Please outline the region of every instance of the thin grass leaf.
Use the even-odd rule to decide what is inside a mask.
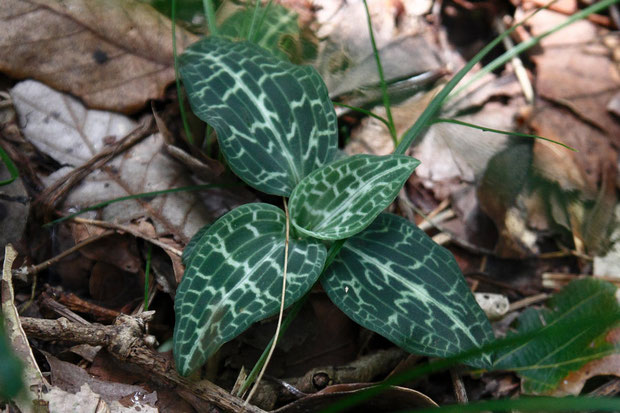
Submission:
[[[449,123],[468,127],[486,132],[493,132],[493,133],[533,139],[538,139],[546,141],[558,145],[575,152],[578,152],[578,150],[565,144],[561,142],[540,136],[532,134],[528,134],[517,132],[500,130],[478,125],[454,119],[436,118],[430,122],[430,124],[443,123]]]
[[[596,13],[620,2],[619,0],[603,0],[592,5],[572,15],[564,22],[536,36],[532,37],[525,41],[508,50],[485,66],[471,78],[464,85],[453,92],[447,99],[452,99],[460,94],[485,75],[493,71],[507,62],[514,57],[534,46],[546,37],[560,30],[577,21],[585,18],[592,14]],[[553,0],[547,6],[555,1]]]
[[[479,52],[460,70],[453,77],[439,92],[432,100],[410,129],[405,132],[394,152],[396,154],[404,154],[419,135],[424,130],[439,111],[451,92],[469,71],[479,62],[496,46],[506,37],[539,11],[540,9],[531,14],[522,21],[505,31],[488,44]],[[617,0],[606,0],[609,1],[619,1]]]
[[[0,181],[0,186],[8,185],[14,181],[19,176],[19,172],[12,160],[0,145],[0,158],[6,167],[10,175],[10,178],[5,180]]]
[[[214,184],[204,184],[202,185],[196,185],[174,188],[163,190],[142,193],[130,195],[109,200],[90,206],[79,211],[57,219],[43,225],[44,228],[52,226],[73,218],[82,214],[105,207],[111,204],[128,200],[145,198],[154,197],[159,195],[163,195],[171,193],[195,191],[215,188],[220,187],[226,187],[226,185]]]

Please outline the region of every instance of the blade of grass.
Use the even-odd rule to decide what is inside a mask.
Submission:
[[[331,102],[336,106],[338,106],[350,109],[351,110],[364,114],[364,115],[372,117],[380,121],[385,124],[388,128],[389,129],[390,128],[389,121],[382,117],[368,110],[358,107],[354,106],[350,106],[342,103],[336,102]]]
[[[474,357],[484,354],[491,354],[501,349],[515,347],[541,335],[550,335],[557,334],[560,329],[573,329],[581,325],[588,325],[592,323],[599,323],[610,328],[618,324],[620,317],[620,310],[608,314],[592,316],[586,316],[567,322],[550,325],[521,334],[510,336],[506,338],[495,340],[479,348],[474,348],[449,358],[437,360],[391,377],[374,387],[360,392],[345,399],[336,402],[321,412],[326,413],[335,413],[347,409],[379,394],[389,386],[397,385],[414,380],[423,376],[452,367]]]
[[[268,0],[267,4],[266,4],[262,13],[260,17],[256,23],[255,18],[258,13],[258,6],[260,3],[260,1],[257,1],[257,5],[255,9],[255,13],[253,14],[252,23],[247,39],[252,42],[256,42],[256,37],[260,30],[266,18],[269,9],[272,3],[272,0]]]
[[[509,131],[505,131],[477,125],[462,121],[453,119],[436,118],[429,122],[429,125],[439,123],[449,123],[459,125],[476,129],[486,132],[490,132],[498,134],[502,134],[526,138],[538,139],[550,142],[561,146],[575,152],[578,150],[567,145],[557,141],[551,139],[536,135]]]
[[[608,397],[596,397],[579,396],[575,397],[522,397],[517,399],[503,400],[489,400],[469,403],[464,405],[449,405],[440,407],[409,410],[404,412],[427,413],[449,413],[472,412],[481,412],[485,411],[504,412],[518,411],[525,412],[556,412],[595,411],[616,412],[620,411],[620,398]]]
[[[144,282],[145,286],[144,291],[144,311],[148,311],[149,292],[150,284],[150,272],[152,252],[152,245],[154,244],[149,243],[146,260],[145,276],[145,280]]]
[[[0,186],[7,185],[11,183],[19,176],[19,172],[12,160],[0,145],[0,158],[7,168],[9,172],[10,178],[0,181]]]
[[[178,68],[178,60],[176,44],[176,0],[172,0],[171,9],[172,40],[173,50],[173,55],[176,85],[179,108],[187,139],[190,144],[195,143],[187,119],[187,115],[184,108],[181,84]]]
[[[204,11],[208,26],[209,34],[213,36],[218,36],[219,34],[218,29],[216,24],[216,20],[215,11],[212,0],[203,0],[203,5]]]
[[[135,194],[117,198],[99,203],[83,209],[77,212],[60,218],[43,225],[43,227],[49,227],[70,219],[71,219],[84,213],[98,209],[114,203],[130,200],[151,197],[172,193],[187,191],[195,191],[220,187],[236,186],[236,184],[231,185],[211,184],[206,184],[202,185],[195,185],[175,188],[164,190]]]
[[[603,0],[592,5],[572,15],[564,22],[538,35],[533,37],[522,43],[508,50],[488,64],[471,78],[468,82],[451,94],[448,99],[451,99],[457,96],[465,90],[472,84],[486,74],[505,64],[510,59],[537,44],[546,37],[560,30],[577,21],[607,8],[612,5],[620,2],[620,0]]]
[[[398,144],[398,139],[391,111],[391,108],[389,96],[387,89],[387,84],[385,80],[380,56],[376,44],[373,31],[371,17],[367,3],[367,0],[363,0],[367,19],[367,24],[374,56],[376,61],[378,73],[380,78],[380,83],[384,105],[388,122],[387,126],[393,141],[395,148]]]
[[[518,27],[522,25],[542,9],[538,9],[524,19],[501,34],[488,44],[479,52],[460,70],[456,74],[438,93],[432,100],[411,128],[404,134],[394,152],[396,154],[404,154],[423,129],[427,128],[429,122],[440,110],[444,102],[450,93],[470,70],[480,61],[498,44]],[[617,0],[605,0],[608,1],[619,1]]]

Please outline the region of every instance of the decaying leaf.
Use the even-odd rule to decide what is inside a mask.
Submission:
[[[617,33],[603,34],[595,24],[586,20],[582,20],[572,24],[569,30],[564,30],[549,36],[541,41],[543,53],[532,57],[536,64],[536,89],[540,95],[567,107],[587,122],[592,123],[605,132],[615,147],[620,148],[620,124],[606,108],[620,88],[620,70],[611,57],[613,52],[610,47],[617,39]],[[542,10],[528,21],[534,36],[565,21],[569,17],[559,13],[547,10]]]
[[[112,0],[103,2],[96,0],[5,0],[0,11],[0,30],[3,34],[3,40],[0,46],[0,70],[16,78],[34,78],[42,81],[56,89],[68,92],[80,97],[90,107],[130,113],[142,108],[147,100],[161,97],[165,87],[175,79],[172,48],[171,21],[143,2],[131,0]],[[198,38],[178,26],[176,30],[178,52]]]
[[[131,119],[112,113],[86,109],[74,99],[35,81],[25,81],[16,85],[11,92],[25,135],[37,148],[46,153],[65,166],[44,179],[47,186],[64,177],[75,168],[87,162],[107,145],[114,144],[136,125]],[[102,169],[94,171],[70,192],[65,201],[66,208],[82,208],[119,197],[140,193],[191,185],[187,172],[183,166],[169,157],[162,149],[164,143],[160,134],[154,134],[110,162]],[[216,189],[209,191],[209,203],[204,203],[195,192],[181,192],[157,196],[153,198],[125,201],[109,205],[101,211],[103,219],[124,222],[146,215],[154,221],[159,235],[172,234],[185,242],[202,226],[229,208],[230,198],[223,200]]]

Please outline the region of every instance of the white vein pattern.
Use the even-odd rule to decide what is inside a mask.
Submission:
[[[219,37],[207,37],[188,48],[180,58],[180,70],[194,113],[215,128],[221,148],[232,170],[248,184],[261,191],[275,195],[289,196],[295,186],[308,174],[333,160],[337,153],[337,119],[325,85],[314,68],[307,66],[297,66],[277,58],[258,46],[248,42],[233,42]]]
[[[320,239],[333,240],[346,238],[359,232],[371,223],[395,198],[405,182],[419,163],[417,159],[402,155],[377,156],[373,155],[356,155],[333,162],[309,175],[295,188],[290,199],[291,223],[303,234]]]
[[[361,325],[382,335],[411,353],[433,356],[448,357],[489,342],[494,338],[490,323],[476,302],[450,252],[435,243],[419,228],[405,219],[392,214],[383,213],[363,232],[347,240],[338,256],[321,279],[322,285],[333,302],[350,317]],[[490,357],[484,356],[467,361],[479,367],[490,367]]]
[[[187,267],[175,298],[174,356],[177,369],[182,375],[187,375],[201,365],[226,342],[234,338],[255,322],[275,314],[280,306],[284,257],[285,229],[285,216],[282,210],[268,204],[253,203],[241,206],[224,215],[201,234],[186,258]],[[287,275],[286,306],[291,305],[310,289],[319,276],[326,257],[325,247],[318,240],[299,240],[291,239],[289,243],[289,259]]]

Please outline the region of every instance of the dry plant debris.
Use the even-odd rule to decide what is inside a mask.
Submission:
[[[0,31],[4,33],[0,51],[0,70],[16,78],[34,78],[42,81],[58,90],[69,92],[82,98],[89,107],[111,110],[127,113],[135,112],[144,106],[148,99],[162,98],[165,87],[175,79],[170,28],[170,21],[148,5],[138,1],[119,1],[75,0],[68,1],[6,0],[0,13]],[[180,28],[177,31],[177,46],[180,51],[187,45],[197,40],[196,36]]]

